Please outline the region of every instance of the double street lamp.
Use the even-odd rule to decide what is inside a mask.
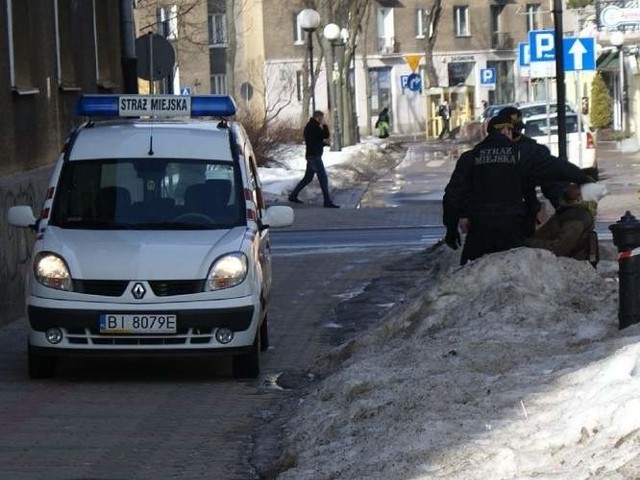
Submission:
[[[320,25],[320,16],[318,12],[312,9],[304,9],[299,14],[298,19],[300,27],[307,33],[307,40],[309,59],[309,84],[312,112],[316,110],[315,97],[315,82],[313,64],[313,41],[312,37],[313,33]]]
[[[619,93],[618,97],[619,105],[619,114],[618,118],[620,123],[620,130],[624,133],[626,132],[625,109],[625,96],[624,89],[625,91],[624,66],[624,55],[623,46],[625,38],[623,31],[616,30],[610,34],[610,43],[617,48],[619,60]]]
[[[323,32],[326,39],[330,42],[331,48],[332,79],[331,80],[332,88],[331,92],[333,108],[333,113],[334,141],[331,147],[332,151],[340,151],[342,142],[341,133],[341,109],[342,105],[341,84],[341,73],[340,66],[336,58],[335,47],[345,45],[347,33],[346,29],[341,29],[336,23],[331,23],[326,25]],[[340,83],[340,88],[337,87]]]

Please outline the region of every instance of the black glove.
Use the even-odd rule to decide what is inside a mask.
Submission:
[[[445,241],[446,245],[455,250],[461,245],[461,238],[457,228],[453,227],[447,227],[447,229],[445,237]]]

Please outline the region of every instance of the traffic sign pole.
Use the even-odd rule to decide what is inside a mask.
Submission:
[[[558,157],[563,161],[567,161],[566,111],[566,95],[565,82],[564,59],[563,24],[562,15],[563,15],[562,0],[554,0],[553,16],[554,20],[555,54],[556,76],[557,106]]]

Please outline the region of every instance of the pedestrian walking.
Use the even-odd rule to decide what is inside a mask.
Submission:
[[[329,192],[328,179],[322,159],[323,149],[330,144],[329,140],[330,134],[328,126],[324,123],[324,113],[321,111],[315,111],[307,123],[304,129],[306,168],[304,176],[289,195],[288,200],[294,203],[303,203],[298,197],[300,191],[304,188],[312,181],[314,176],[317,176],[322,191],[325,208],[339,208],[339,206],[333,203]]]
[[[385,138],[389,137],[390,124],[390,120],[388,107],[384,107],[380,112],[377,120],[375,126],[379,131],[379,138]]]
[[[513,125],[511,116],[499,115],[486,138],[472,149],[462,154],[458,160],[443,197],[443,222],[447,229],[445,244],[456,250],[461,244],[460,232],[467,233],[461,257],[461,265],[486,254],[524,246],[526,237],[526,215],[525,194],[531,184],[541,180],[565,180],[579,184],[594,182],[580,168],[568,162],[561,162],[537,146],[513,141]]]
[[[451,110],[449,105],[447,101],[444,99],[438,108],[438,114],[442,120],[442,128],[438,138],[441,140],[450,135],[450,128]]]

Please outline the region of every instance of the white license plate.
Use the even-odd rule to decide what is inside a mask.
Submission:
[[[176,315],[156,314],[102,314],[100,317],[100,333],[131,334],[176,334]]]

